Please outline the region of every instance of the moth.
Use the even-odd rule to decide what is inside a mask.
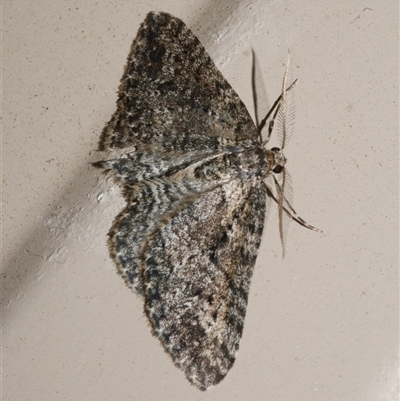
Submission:
[[[102,132],[98,149],[105,152],[104,159],[94,164],[121,186],[126,205],[115,219],[109,233],[108,245],[111,258],[128,286],[142,297],[145,313],[156,336],[177,367],[183,371],[190,382],[202,391],[220,382],[232,368],[242,335],[251,279],[263,231],[267,203],[273,199],[278,205],[280,236],[285,249],[288,222],[293,219],[305,227],[316,230],[297,215],[292,206],[290,177],[285,168],[286,159],[283,150],[293,130],[293,120],[289,101],[295,84],[287,85],[288,66],[284,76],[281,95],[275,105],[275,114],[268,117],[270,129],[267,141],[262,141],[261,130],[267,119],[256,126],[243,103],[217,68],[197,38],[180,19],[163,12],[150,12],[141,25],[131,48],[119,89],[116,111]],[[280,148],[266,149],[275,119],[281,144]]]

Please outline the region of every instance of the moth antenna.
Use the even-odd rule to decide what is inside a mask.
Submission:
[[[297,80],[291,85],[287,88],[287,82],[289,81],[290,73],[290,51],[288,54],[288,58],[282,84],[282,88],[281,99],[278,106],[277,115],[278,127],[277,134],[282,151],[285,148],[291,137],[293,133],[294,129],[295,112],[294,93],[295,84]]]
[[[265,146],[268,142],[272,133],[277,115],[280,109],[280,103],[282,96],[281,94],[276,100],[273,105],[268,112],[265,117],[261,120],[260,125],[262,128],[266,125],[266,121],[270,118],[273,112],[275,111],[275,112],[270,120],[268,127],[268,134],[267,138],[263,143]],[[294,91],[295,86],[299,79],[295,79],[286,90],[286,92],[290,91]],[[278,139],[279,137],[279,132],[278,134]]]
[[[260,67],[257,58],[253,49],[252,50],[252,81],[253,101],[255,116],[255,121],[261,144],[263,142],[262,131],[266,124],[266,120],[265,118],[260,121],[261,116],[264,110],[270,110],[270,107],[267,94],[262,76]]]

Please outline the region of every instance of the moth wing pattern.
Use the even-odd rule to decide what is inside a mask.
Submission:
[[[145,310],[153,329],[153,333],[157,336],[178,367],[184,371],[188,380],[202,390],[218,383],[224,378],[233,364],[242,334],[251,278],[262,234],[264,222],[266,189],[265,185],[253,186],[244,181],[236,180],[207,192],[173,217],[159,230],[155,232],[153,238],[144,245],[143,275],[145,298]]]
[[[254,139],[257,135],[257,130],[246,108],[239,97],[219,71],[197,38],[182,21],[166,13],[152,13],[148,14],[141,26],[131,48],[124,74],[121,81],[116,112],[103,131],[100,143],[100,150],[107,150],[115,148],[123,148],[137,143],[148,144],[166,151],[187,151],[215,148],[219,147],[223,138],[237,143],[246,139]]]
[[[161,194],[161,180],[150,182],[150,180],[170,172],[172,163],[174,169],[179,169],[205,157],[227,143],[239,143],[247,137],[257,137],[256,129],[245,107],[238,96],[216,67],[202,45],[182,21],[166,13],[150,13],[141,26],[133,43],[120,87],[117,110],[103,131],[99,146],[100,150],[128,151],[94,164],[106,171],[123,186],[123,192],[128,203],[125,209],[117,216],[109,233],[109,244],[111,256],[116,263],[118,270],[129,286],[142,293],[138,264],[140,243],[151,229],[153,223],[169,208],[173,207],[173,201],[164,193],[164,199],[157,199],[157,214],[148,212],[156,201],[143,192],[160,185],[156,192]]]
[[[120,185],[127,204],[115,219],[110,231],[108,243],[111,257],[128,285],[143,297],[146,312],[153,331],[177,366],[184,371],[189,381],[202,390],[220,382],[232,367],[242,333],[250,282],[261,239],[265,216],[267,187],[260,176],[256,177],[240,164],[234,165],[233,160],[244,150],[262,149],[257,129],[243,103],[219,71],[199,41],[182,21],[168,14],[151,12],[147,15],[133,43],[120,87],[116,111],[102,133],[98,149],[107,151],[106,159],[94,164],[105,171]],[[267,167],[259,165],[250,156],[246,165],[259,170]]]
[[[141,173],[148,178],[130,184],[123,169],[119,169],[125,159],[118,159],[98,163],[102,165],[106,164],[107,168],[114,168],[116,179],[124,183],[123,191],[127,204],[115,219],[109,233],[108,243],[111,257],[114,261],[118,271],[124,279],[127,285],[143,296],[143,290],[140,267],[140,261],[143,253],[142,244],[155,229],[160,220],[168,218],[169,214],[184,202],[191,202],[201,193],[220,184],[216,182],[205,182],[201,180],[194,180],[192,176],[193,161],[182,164],[185,168],[177,163],[182,159],[175,158],[174,168],[178,168],[174,175],[171,171],[167,176],[154,177],[154,165],[150,164],[148,169],[144,169]],[[196,155],[195,160],[199,158],[204,162],[207,158],[203,155]],[[136,158],[135,153],[131,158]],[[107,165],[112,162],[112,166]]]

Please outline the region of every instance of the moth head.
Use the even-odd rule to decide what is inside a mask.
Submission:
[[[286,161],[286,159],[284,155],[282,150],[276,147],[273,148],[269,150],[266,150],[266,154],[268,162],[269,162],[270,170],[277,174],[279,174],[283,171]]]

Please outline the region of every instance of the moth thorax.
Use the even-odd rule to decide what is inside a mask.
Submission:
[[[265,150],[267,160],[268,160],[269,165],[269,169],[275,173],[280,173],[283,169],[285,165],[286,161],[286,159],[281,149],[275,147],[269,150]]]

